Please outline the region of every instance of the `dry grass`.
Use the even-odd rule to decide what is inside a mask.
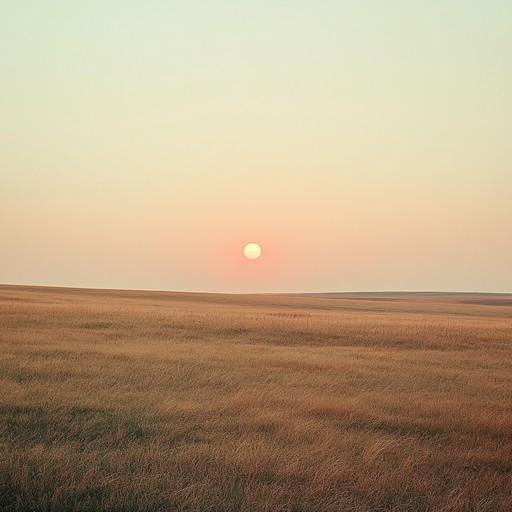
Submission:
[[[512,510],[512,371],[512,306],[508,298],[435,297],[341,298],[298,296],[243,296],[53,289],[0,286],[0,510],[343,511],[454,511],[503,512]]]

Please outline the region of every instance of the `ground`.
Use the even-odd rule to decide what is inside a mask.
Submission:
[[[512,508],[512,296],[500,295],[224,295],[0,286],[0,509],[8,511],[40,510],[255,511],[440,511],[509,512]]]

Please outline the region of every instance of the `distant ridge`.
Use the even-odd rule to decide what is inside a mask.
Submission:
[[[391,297],[415,296],[420,297],[437,297],[441,296],[450,297],[492,297],[496,296],[507,297],[512,296],[512,293],[506,292],[449,292],[427,291],[410,292],[406,291],[379,291],[377,292],[314,292],[300,293],[296,295],[300,295],[333,297]]]

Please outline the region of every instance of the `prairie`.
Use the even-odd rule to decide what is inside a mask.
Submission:
[[[512,296],[467,294],[235,295],[26,287],[0,286],[0,509],[7,511],[98,511],[372,511],[509,512],[512,508]]]

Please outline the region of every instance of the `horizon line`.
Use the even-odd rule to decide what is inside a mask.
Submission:
[[[306,295],[318,296],[339,295],[384,295],[389,294],[412,295],[458,295],[465,294],[469,295],[473,294],[488,295],[512,295],[512,291],[488,291],[447,290],[443,291],[439,290],[364,290],[334,291],[292,292],[288,291],[272,292],[233,292],[190,290],[178,290],[147,288],[119,288],[58,285],[36,284],[0,283],[0,287],[41,288],[46,288],[72,290],[121,291],[167,293],[179,293],[223,295],[295,295],[303,296]]]

